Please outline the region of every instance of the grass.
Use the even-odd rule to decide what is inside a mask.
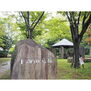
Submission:
[[[70,67],[71,64],[66,61],[68,60],[64,59],[58,59],[57,74],[58,72],[57,77],[57,79],[91,79],[91,62],[85,63],[85,68],[84,69],[82,68],[77,69],[73,68]]]
[[[7,72],[6,70],[2,76],[0,76],[0,79],[10,79],[10,70],[7,70]]]
[[[0,64],[2,64],[4,62],[11,60],[11,58],[0,58]]]
[[[85,55],[85,58],[91,58],[91,55]]]

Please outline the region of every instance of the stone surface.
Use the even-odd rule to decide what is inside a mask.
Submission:
[[[47,49],[36,43],[31,39],[26,39],[28,40],[23,40],[17,43],[15,49],[15,51],[12,56],[11,65],[11,78],[14,79],[55,79],[56,77],[56,70],[57,70],[56,68],[57,62],[55,57],[53,53]]]

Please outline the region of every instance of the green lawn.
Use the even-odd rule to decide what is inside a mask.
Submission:
[[[7,72],[6,70],[2,76],[0,76],[0,79],[10,79],[10,70],[7,70]]]
[[[11,60],[11,58],[0,58],[0,64],[7,61]]]
[[[58,59],[57,62],[58,63],[57,68],[57,78],[60,79],[91,79],[91,62],[85,63],[85,68],[83,69],[84,68],[75,69],[70,67],[70,63],[68,63],[66,59]]]

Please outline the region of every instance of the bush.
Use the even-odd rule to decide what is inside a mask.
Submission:
[[[73,60],[73,57],[68,57],[67,60],[70,64]]]
[[[0,57],[7,57],[8,53],[8,51],[0,51]]]
[[[11,47],[9,50],[9,54],[12,54],[14,50],[14,47]]]
[[[89,48],[85,48],[85,55],[88,55],[90,51],[89,52]]]
[[[91,58],[91,55],[85,55],[85,58]]]

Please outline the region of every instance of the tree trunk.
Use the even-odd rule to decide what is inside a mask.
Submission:
[[[32,30],[29,30],[29,38],[32,39]]]
[[[79,44],[80,46],[79,41],[75,41],[77,42],[74,42],[74,58],[73,62],[74,60],[73,65],[74,68],[79,68],[80,67],[79,58],[79,54],[80,56],[79,51]]]
[[[32,32],[33,30],[29,28],[27,31],[27,38],[33,39],[32,38]]]

